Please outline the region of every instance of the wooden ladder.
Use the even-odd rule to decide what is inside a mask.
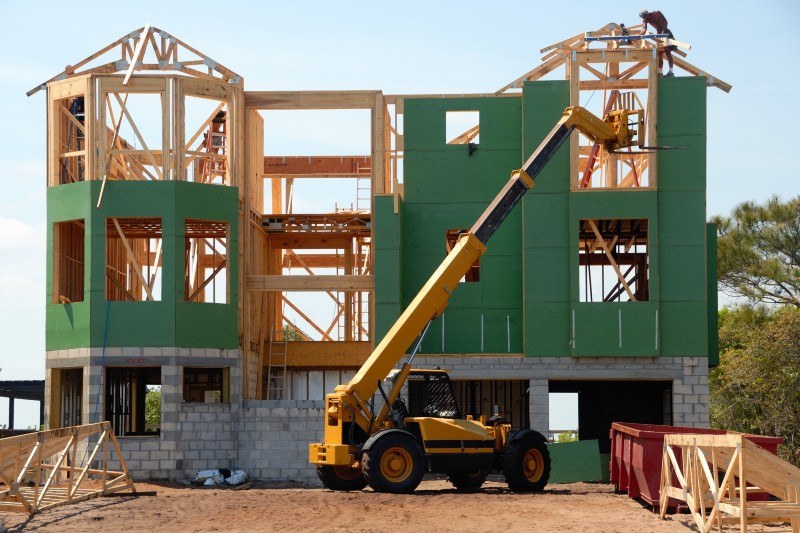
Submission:
[[[266,396],[266,400],[281,400],[285,399],[286,385],[288,342],[284,333],[282,330],[275,330],[272,335],[269,343],[269,347],[267,363]]]

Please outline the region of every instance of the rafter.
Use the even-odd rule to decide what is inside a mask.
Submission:
[[[197,78],[222,80],[232,84],[243,84],[242,77],[191,46],[165,31],[148,24],[129,33],[73,65],[68,65],[63,71],[25,93],[30,96],[43,89],[51,82],[91,73],[116,73],[125,72],[124,85],[128,82],[132,74],[136,71],[148,70],[182,72]],[[113,60],[97,65],[101,58],[107,55]],[[199,71],[189,66],[206,66],[206,72]],[[118,53],[115,60],[112,55],[116,48]],[[158,45],[156,37],[162,42]]]

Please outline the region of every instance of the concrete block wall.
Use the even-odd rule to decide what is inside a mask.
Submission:
[[[673,384],[672,412],[674,424],[692,427],[709,427],[707,358],[701,357],[602,357],[597,358],[497,356],[463,357],[442,356],[434,357],[416,356],[415,368],[440,367],[448,371],[452,379],[530,379],[529,400],[530,427],[545,434],[549,429],[549,380],[670,380]]]
[[[245,401],[239,412],[239,467],[244,469],[252,477],[269,480],[288,480],[319,484],[315,468],[308,463],[308,443],[319,442],[323,436],[324,401],[288,401]]]
[[[307,461],[307,443],[322,439],[324,407],[323,400],[242,401],[240,355],[237,350],[148,348],[107,350],[104,357],[98,348],[59,351],[48,353],[47,368],[84,367],[84,423],[99,422],[101,411],[102,366],[162,366],[162,431],[158,437],[123,437],[118,439],[126,462],[136,479],[190,479],[200,470],[215,468],[245,469],[251,477],[268,480],[288,480],[319,484],[315,470]],[[549,429],[549,380],[668,380],[672,382],[673,424],[705,428],[709,425],[707,360],[702,357],[612,357],[590,358],[499,356],[419,356],[415,360],[415,368],[440,367],[448,371],[453,379],[530,379],[529,399],[531,427],[545,434]],[[230,367],[231,403],[183,403],[182,367],[194,365]],[[49,382],[45,392],[49,398]],[[112,460],[111,468],[119,465]]]
[[[118,438],[124,461],[136,479],[178,479],[195,475],[198,470],[212,468],[230,468],[235,465],[238,437],[236,424],[241,397],[241,356],[239,350],[165,347],[125,347],[121,348],[81,348],[51,351],[46,354],[46,368],[51,369],[83,367],[83,400],[82,416],[84,425],[101,421],[104,407],[102,402],[104,367],[161,367],[161,428],[159,436],[135,436]],[[183,366],[225,367],[229,369],[230,383],[230,403],[183,403]],[[110,468],[119,468],[119,461],[110,461]],[[50,395],[50,381],[44,390],[49,401]],[[45,408],[48,413],[52,403],[48,401]]]

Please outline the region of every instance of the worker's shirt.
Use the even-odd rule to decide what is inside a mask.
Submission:
[[[658,34],[666,33],[668,30],[668,24],[667,20],[664,16],[660,11],[654,11],[656,12],[651,12],[646,16],[643,19],[646,23],[654,27]]]

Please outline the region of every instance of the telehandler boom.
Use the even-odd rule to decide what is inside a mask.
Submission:
[[[446,473],[457,489],[477,489],[491,470],[503,472],[511,491],[542,491],[549,477],[550,461],[546,437],[528,428],[513,430],[498,413],[487,420],[483,415],[477,420],[462,417],[446,372],[439,370],[411,370],[411,364],[431,321],[443,312],[453,291],[474,262],[484,253],[489,239],[534,183],[536,177],[575,129],[610,151],[643,144],[643,111],[614,110],[601,120],[582,107],[569,107],[521,169],[513,172],[509,180],[469,231],[461,235],[456,244],[349,383],[338,386],[326,397],[324,419],[324,442],[309,444],[309,461],[317,465],[318,475],[327,488],[335,490],[359,490],[368,485],[377,492],[402,493],[413,492],[426,472]],[[394,374],[388,394],[381,386],[417,337],[417,343],[407,360]],[[422,400],[408,406],[400,397],[404,386],[411,386]],[[374,397],[379,390],[384,404],[376,411]]]

